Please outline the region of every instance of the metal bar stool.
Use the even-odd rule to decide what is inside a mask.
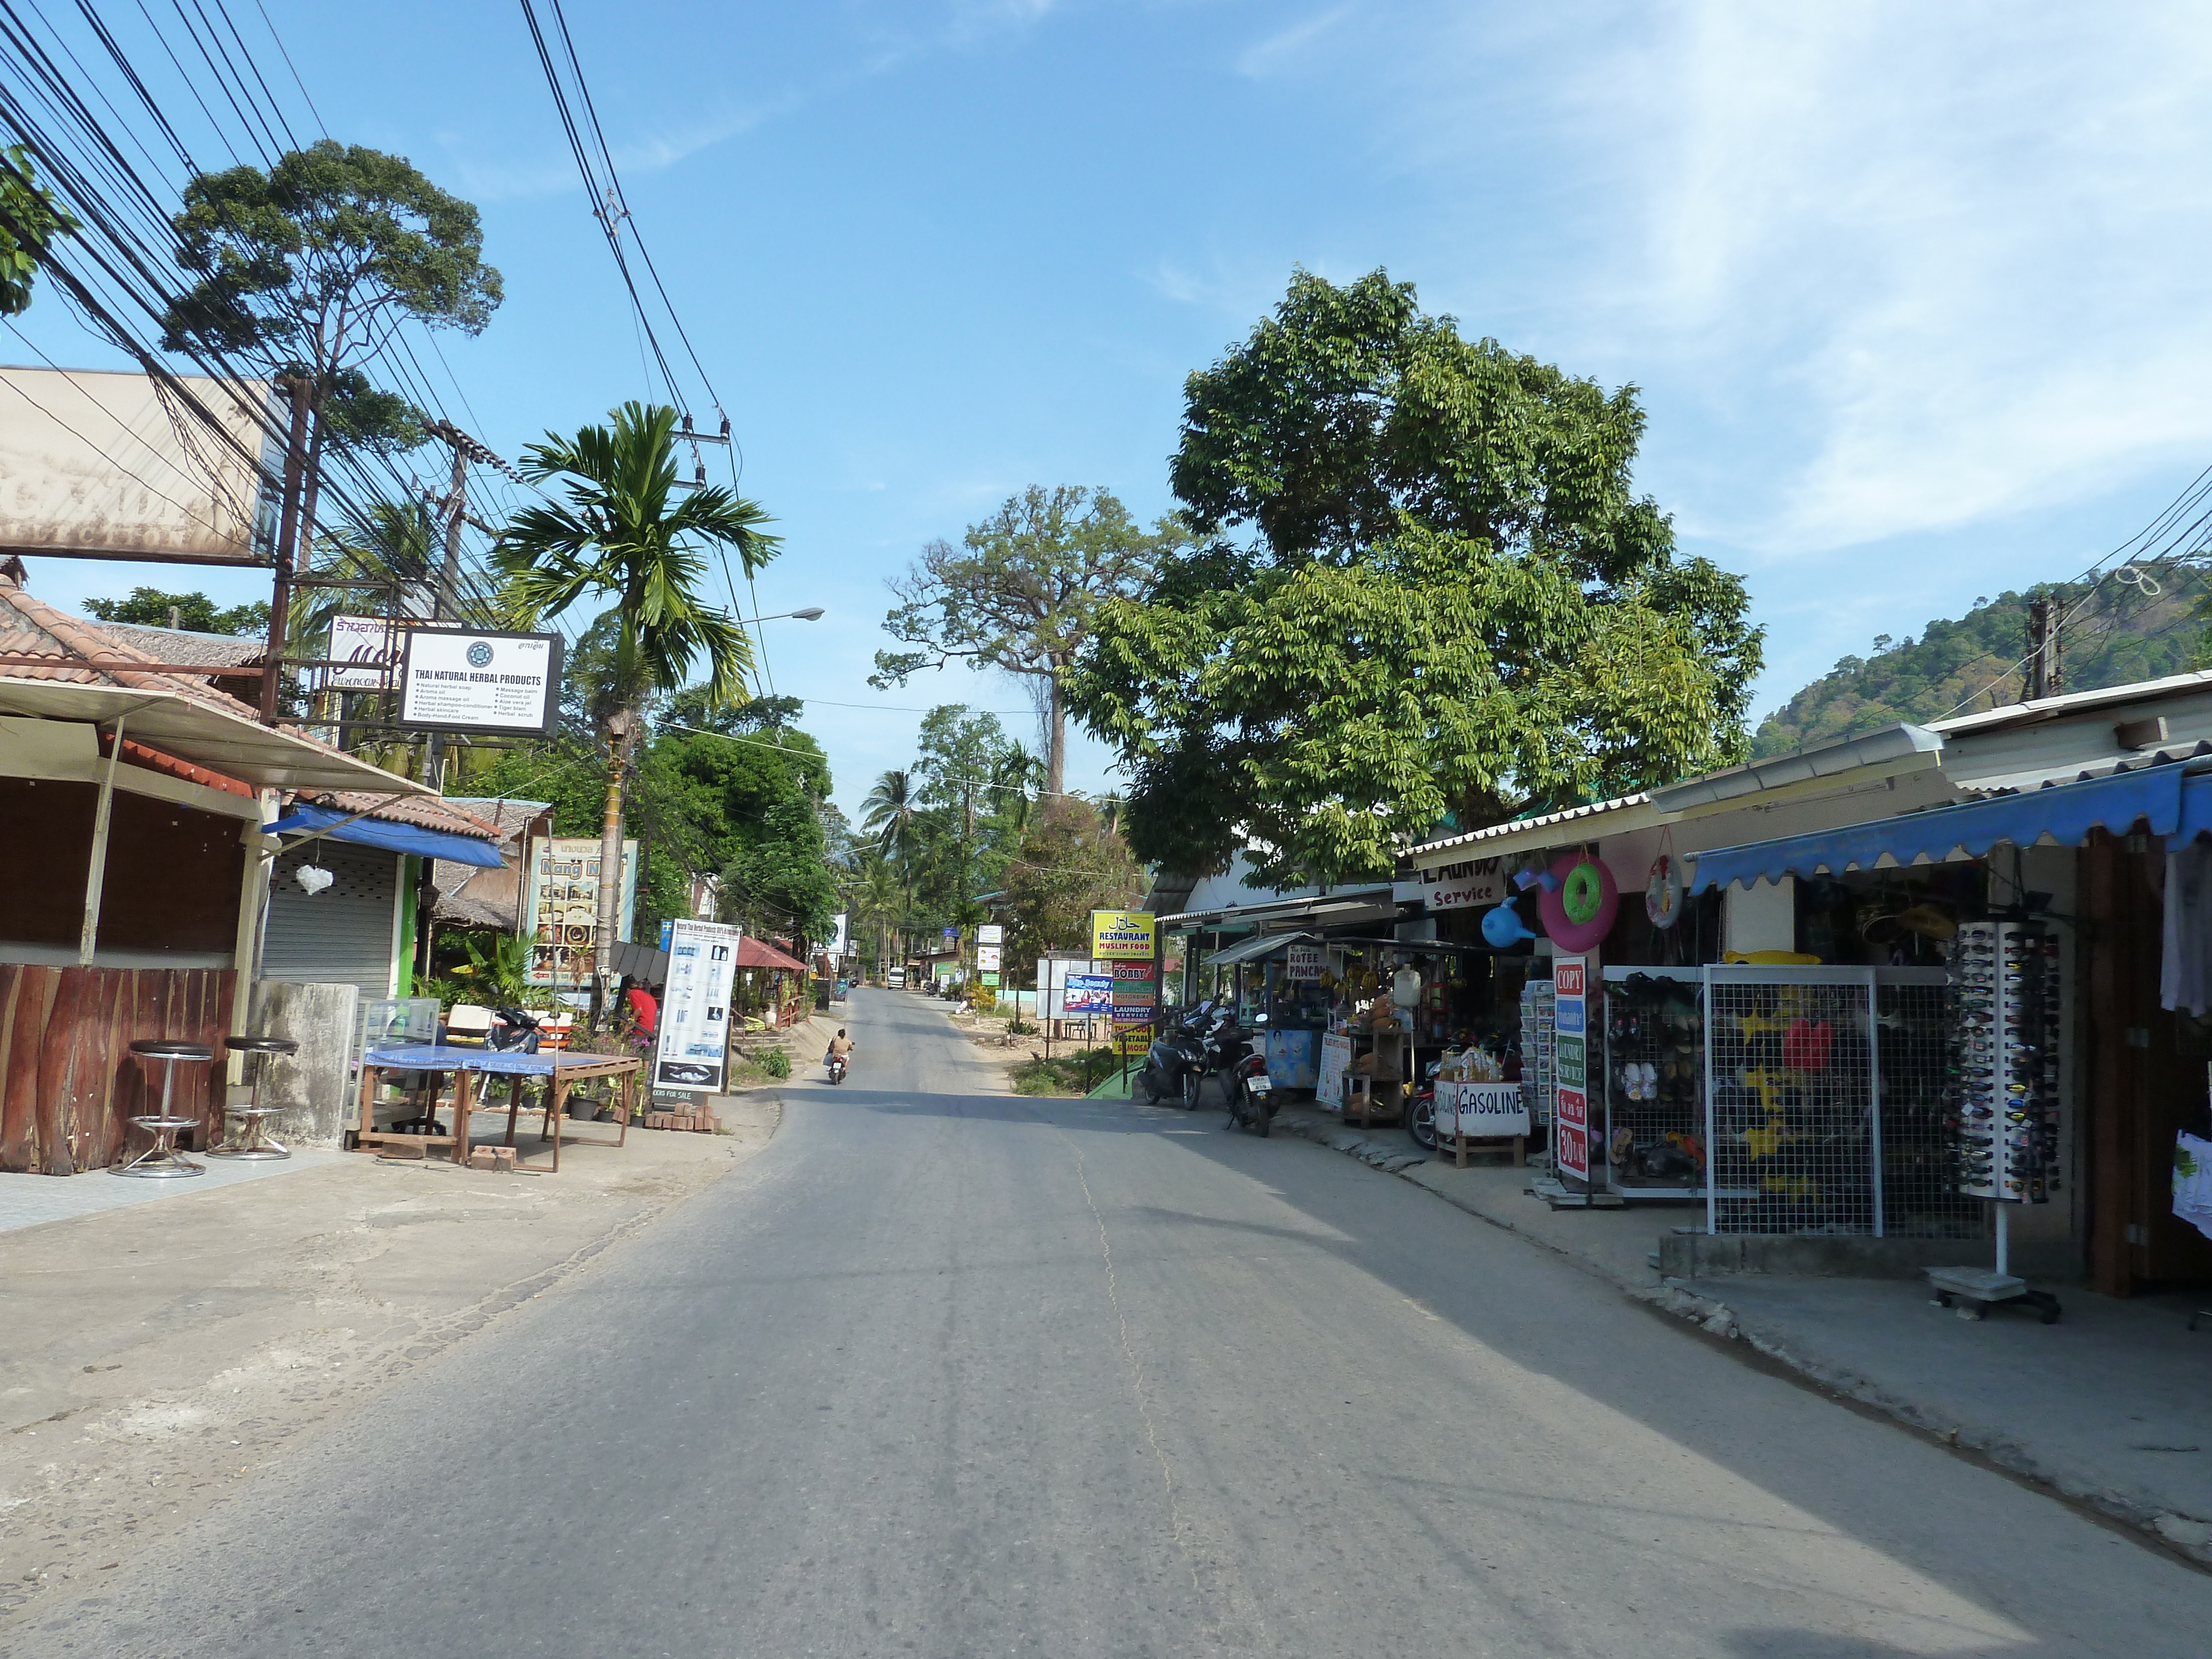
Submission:
[[[226,1036],[225,1048],[246,1055],[253,1074],[251,1103],[246,1105],[225,1104],[225,1117],[237,1120],[240,1128],[228,1134],[222,1145],[210,1149],[207,1157],[246,1159],[288,1159],[289,1150],[265,1133],[266,1120],[281,1109],[264,1103],[263,1087],[272,1055],[297,1054],[297,1041],[273,1036]]]
[[[146,1062],[159,1062],[164,1066],[161,1109],[158,1115],[133,1116],[130,1122],[150,1133],[154,1143],[136,1158],[111,1170],[116,1176],[155,1178],[195,1176],[205,1173],[205,1166],[192,1161],[174,1150],[173,1139],[179,1131],[194,1127],[196,1120],[175,1116],[170,1109],[175,1064],[189,1061],[205,1062],[213,1059],[213,1050],[209,1046],[166,1039],[131,1042],[130,1050]]]

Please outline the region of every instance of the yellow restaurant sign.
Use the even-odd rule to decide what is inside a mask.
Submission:
[[[1091,914],[1091,956],[1097,960],[1149,960],[1154,956],[1155,920],[1153,913],[1095,909]]]

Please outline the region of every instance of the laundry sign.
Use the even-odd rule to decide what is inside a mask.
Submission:
[[[1430,913],[1497,905],[1506,897],[1506,884],[1502,860],[1490,859],[1469,861],[1422,873],[1421,884],[1423,902]]]

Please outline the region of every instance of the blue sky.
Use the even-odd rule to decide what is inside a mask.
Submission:
[[[880,769],[905,762],[920,709],[939,700],[1025,711],[1020,688],[956,669],[890,695],[866,688],[890,574],[1030,482],[1109,484],[1144,515],[1164,512],[1183,375],[1216,357],[1278,298],[1294,263],[1340,279],[1382,265],[1466,328],[1644,395],[1650,422],[1638,480],[1674,517],[1682,544],[1746,574],[1771,639],[1760,711],[1880,633],[1904,636],[2001,588],[2072,574],[2136,530],[2212,458],[2212,309],[2203,303],[2212,24],[2191,7],[1334,3],[976,0],[688,5],[569,0],[569,19],[634,210],[744,448],[744,489],[777,517],[789,550],[758,583],[764,611],[826,605],[824,621],[769,625],[776,688],[808,697],[848,811]],[[586,204],[517,7],[266,3],[327,129],[400,154],[479,205],[508,300],[483,337],[444,342],[479,435],[510,458],[547,426],[570,429],[648,388],[629,312]],[[258,598],[244,575],[42,561],[33,589],[64,605],[143,581]],[[108,362],[58,302],[23,322],[62,362]],[[1073,785],[1106,787],[1103,753],[1082,747]]]

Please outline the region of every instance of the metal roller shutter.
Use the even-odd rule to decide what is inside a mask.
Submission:
[[[389,995],[400,855],[393,852],[322,840],[283,855],[275,862],[263,955],[264,978],[304,982],[352,982],[360,988],[363,1001]],[[331,886],[312,897],[300,887],[294,872],[308,862],[331,872],[336,878]]]

